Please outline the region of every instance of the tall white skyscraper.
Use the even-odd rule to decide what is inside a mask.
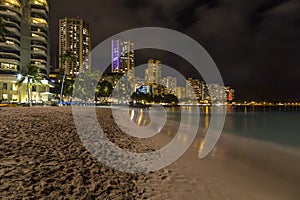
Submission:
[[[64,18],[59,20],[59,54],[60,56],[68,51],[72,53],[76,58],[76,62],[69,62],[67,61],[63,64],[60,63],[60,69],[65,70],[67,75],[76,76],[80,72],[88,71],[90,67],[90,61],[89,54],[91,50],[91,45],[90,28],[88,23],[79,18]]]

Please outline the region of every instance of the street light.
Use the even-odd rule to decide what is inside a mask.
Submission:
[[[21,90],[18,86],[18,94],[19,98],[18,96],[19,102],[20,104],[21,102]],[[18,73],[17,76],[17,81],[20,81],[22,78],[22,74]]]
[[[17,79],[18,81],[21,80],[22,76],[22,74],[17,74]]]

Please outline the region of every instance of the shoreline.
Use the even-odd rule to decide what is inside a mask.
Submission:
[[[102,164],[92,157],[82,144],[77,134],[73,120],[71,108],[67,107],[60,108],[56,107],[35,107],[25,108],[1,108],[0,145],[0,184],[0,193],[2,197],[9,198],[57,198],[61,197],[72,198],[133,199],[147,198],[152,199],[193,199],[252,200],[256,199],[277,200],[298,200],[300,193],[297,187],[300,180],[300,172],[297,168],[300,164],[300,153],[294,149],[254,139],[223,133],[214,150],[205,159],[199,160],[198,155],[199,148],[203,134],[198,135],[191,146],[183,156],[168,167],[153,173],[143,174],[129,174],[111,169]],[[122,148],[138,152],[145,152],[157,149],[170,141],[174,133],[168,132],[168,128],[177,128],[171,123],[167,124],[164,132],[152,138],[139,140],[121,132],[112,121],[111,113],[106,108],[97,108],[98,120],[102,121],[103,128],[107,130],[108,137]]]
[[[185,154],[178,160],[166,168],[172,172],[172,180],[170,185],[164,187],[168,194],[169,199],[218,199],[239,200],[237,199],[250,200],[262,199],[271,200],[297,200],[300,194],[298,188],[298,184],[300,180],[300,171],[297,169],[300,164],[300,150],[291,147],[263,141],[251,138],[247,138],[227,133],[223,133],[220,139],[214,149],[205,159],[198,159],[198,153],[202,138],[198,136]],[[158,136],[153,143],[163,146],[170,140],[170,136],[166,134]]]

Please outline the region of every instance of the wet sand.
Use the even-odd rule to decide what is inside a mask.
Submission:
[[[244,137],[223,133],[218,143],[211,153],[204,159],[199,159],[198,154],[203,138],[201,134],[197,136],[193,144],[185,154],[178,160],[166,168],[173,173],[169,184],[164,184],[161,190],[166,191],[167,199],[192,199],[241,200],[297,200],[300,196],[299,184],[300,180],[300,150],[288,147]],[[165,134],[152,139],[157,149],[169,142],[173,138]],[[174,127],[177,126],[171,123],[170,126]]]
[[[22,198],[43,199],[166,199],[180,199],[253,200],[261,199],[288,200],[298,200],[300,196],[298,187],[300,180],[300,151],[256,140],[243,138],[227,134],[223,134],[218,144],[212,153],[206,158],[201,160],[197,157],[202,138],[198,136],[194,143],[182,157],[167,168],[154,173],[142,174],[133,174],[120,172],[105,166],[92,157],[82,144],[77,134],[73,120],[71,108],[35,107],[31,108],[1,108],[0,113],[0,196],[4,199],[18,199]],[[123,133],[112,122],[111,113],[105,109],[97,109],[99,121],[107,133],[107,137],[122,148],[135,152],[147,152],[158,148],[173,139],[164,133],[148,140],[140,140],[129,136]]]

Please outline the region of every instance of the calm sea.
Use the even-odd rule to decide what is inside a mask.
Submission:
[[[292,106],[226,106],[227,112],[223,133],[224,134],[234,134],[245,137],[248,137],[289,146],[300,148],[300,107]],[[185,106],[180,109],[178,108],[166,108],[168,119],[175,121],[180,121],[180,115],[188,115],[187,119],[193,120],[193,116],[199,113],[195,111],[194,107],[190,106]],[[203,134],[209,126],[212,107],[200,107],[199,134]],[[134,119],[140,123],[137,125],[146,125],[149,120],[145,111],[141,112],[137,109],[134,110]]]

